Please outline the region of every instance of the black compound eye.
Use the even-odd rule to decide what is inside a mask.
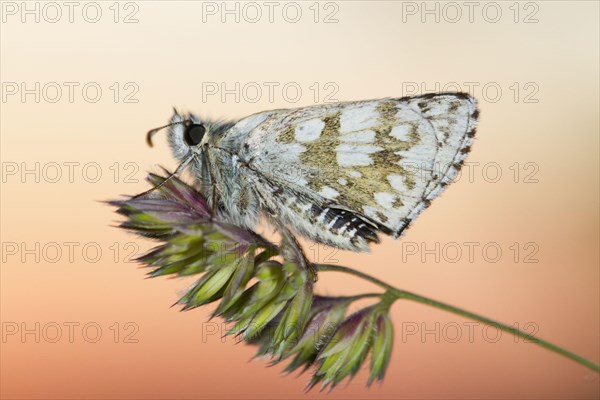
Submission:
[[[197,145],[201,142],[204,135],[206,131],[206,129],[203,125],[199,124],[191,124],[186,127],[184,134],[184,139],[188,145],[193,146]]]

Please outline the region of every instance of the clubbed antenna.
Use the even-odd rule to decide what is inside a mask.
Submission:
[[[153,147],[152,138],[154,134],[165,128],[176,125],[181,124],[186,124],[191,122],[191,120],[189,119],[171,123],[157,128],[152,129],[147,132],[146,139],[147,143],[149,147]]]

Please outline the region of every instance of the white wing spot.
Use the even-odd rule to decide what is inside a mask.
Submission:
[[[310,142],[318,139],[325,126],[325,122],[319,119],[310,119],[312,120],[305,121],[297,125],[295,129],[295,137],[297,141],[302,142]]]
[[[400,193],[405,193],[409,192],[409,191],[405,184],[405,179],[403,176],[399,175],[389,175],[387,178],[390,183],[392,187]]]
[[[329,210],[329,208],[324,208],[326,209],[323,209],[322,213],[318,216],[317,220],[320,224],[321,223],[324,221],[326,215]]]
[[[339,196],[339,192],[338,192],[334,189],[328,186],[324,186],[319,193],[319,194],[328,199],[333,199]]]
[[[377,214],[378,210],[377,208],[371,206],[365,205],[363,207],[363,212],[365,216],[372,218],[376,220],[379,220],[379,218]],[[360,223],[359,227],[365,226],[367,225],[361,224]]]
[[[401,141],[405,141],[406,142],[410,141],[410,139],[409,135],[412,130],[412,126],[408,124],[402,124],[394,127],[392,129],[390,133],[391,136]]]
[[[344,186],[348,183],[346,179],[342,178],[340,178],[336,181],[341,185],[345,185]]]
[[[335,223],[335,222],[342,216],[338,215],[336,216],[331,220],[327,226],[330,230],[332,228]]]
[[[354,170],[350,170],[345,172],[351,177],[354,178],[358,178],[362,177],[362,174],[359,172]]]
[[[378,102],[357,107],[350,107],[343,112],[340,118],[340,133],[347,133],[367,129],[377,125],[377,118],[380,116],[376,109]]]
[[[393,207],[392,205],[395,198],[395,195],[387,192],[376,192],[378,193],[374,193],[374,197],[378,204],[382,206],[384,208],[388,209]]]
[[[338,234],[341,235],[345,232],[350,224],[349,223],[346,223],[338,230]]]
[[[368,166],[373,164],[373,160],[368,155],[383,149],[380,147],[368,145],[362,145],[340,144],[337,148],[337,162],[341,167],[362,166]]]

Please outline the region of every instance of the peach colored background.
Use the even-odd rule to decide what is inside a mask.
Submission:
[[[539,328],[537,335],[599,362],[598,69],[598,2],[536,2],[538,23],[515,23],[511,3],[500,3],[504,15],[497,24],[484,21],[480,6],[469,24],[466,13],[458,23],[409,16],[402,22],[402,2],[338,2],[337,24],[314,23],[310,3],[302,3],[303,17],[297,24],[288,23],[276,12],[274,22],[221,22],[217,15],[203,22],[200,2],[138,2],[137,24],[114,23],[110,2],[100,2],[103,18],[95,24],[85,22],[76,8],[75,22],[39,23],[10,15],[1,28],[1,78],[4,83],[97,82],[104,91],[98,103],[87,103],[76,88],[73,104],[64,97],[56,103],[12,96],[1,103],[1,156],[3,164],[47,167],[43,177],[4,174],[1,197],[2,243],[47,249],[38,262],[30,255],[4,253],[1,274],[1,398],[599,398],[599,375],[566,359],[505,335],[496,343],[483,339],[483,327],[475,326],[473,343],[469,343],[467,321],[418,304],[398,303],[392,308],[397,337],[386,382],[367,391],[365,373],[328,395],[316,391],[302,394],[307,377],[281,377],[282,367],[267,368],[261,360],[250,361],[255,349],[207,334],[207,308],[184,313],[170,307],[188,281],[163,279],[147,280],[138,265],[124,262],[130,241],[147,250],[151,243],[109,226],[118,220],[112,209],[97,201],[145,190],[144,173],[159,164],[174,167],[163,136],[153,150],[144,145],[144,132],[168,120],[172,105],[209,115],[237,118],[264,109],[314,104],[309,87],[315,82],[338,84],[338,101],[403,95],[403,82],[426,82],[429,90],[438,82],[477,82],[482,112],[477,141],[468,162],[499,165],[503,174],[497,184],[483,178],[479,167],[471,181],[462,177],[416,221],[401,242],[386,239],[369,254],[337,253],[334,257],[343,265],[361,268],[393,284],[512,324],[532,322]],[[304,91],[299,102],[290,105],[277,90],[272,103],[264,93],[258,102],[222,100],[216,95],[202,103],[202,83],[297,82]],[[403,242],[432,246],[458,242],[498,243],[504,254],[498,263],[487,262],[478,250],[472,263],[465,253],[458,262],[408,256],[403,264]],[[354,278],[323,272],[318,283],[319,293],[336,294],[370,291],[373,287]],[[463,337],[455,343],[428,335],[403,337],[402,325],[434,329],[437,322],[443,327],[461,326]],[[138,103],[113,102],[110,85],[136,82]],[[536,242],[538,263],[524,263],[525,249],[515,263],[510,245]],[[79,162],[71,183],[63,166],[59,182],[52,184],[51,163]],[[81,165],[94,162],[103,174],[96,184],[83,179]],[[98,262],[83,258],[82,246],[94,242],[103,252]],[[502,96],[493,103],[494,91],[482,95],[481,86],[492,81],[502,88]],[[538,183],[524,183],[527,161],[536,164]],[[38,322],[40,338],[9,333],[16,326],[34,330]],[[84,338],[82,326],[96,323],[103,331],[97,343],[86,342],[96,334],[91,327]],[[536,103],[524,103],[527,81],[537,86]],[[126,322],[136,324],[135,343],[125,343]],[[509,167],[517,161],[522,166],[517,184]],[[63,253],[56,263],[50,262],[56,255],[49,243],[58,243]],[[64,242],[78,242],[72,261]],[[311,256],[322,261],[331,251],[321,248]],[[510,86],[519,81],[521,93],[516,102]],[[77,323],[71,344],[66,323]],[[131,170],[137,183],[125,183],[123,175]],[[52,343],[55,333],[53,322],[62,328],[62,336]],[[118,162],[120,175],[116,183],[111,165]],[[533,11],[520,4],[520,20]],[[118,263],[114,259],[114,242],[120,250]],[[129,161],[140,170],[124,169]],[[120,334],[115,343],[115,322]]]

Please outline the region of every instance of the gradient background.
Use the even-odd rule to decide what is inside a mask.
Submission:
[[[153,244],[110,226],[119,220],[111,208],[98,201],[146,190],[145,171],[175,166],[162,136],[152,150],[143,143],[146,130],[167,122],[173,106],[211,116],[236,118],[265,109],[314,104],[311,84],[333,82],[338,88],[337,101],[404,95],[407,82],[426,82],[428,92],[448,82],[476,82],[482,113],[477,139],[468,162],[481,164],[469,180],[463,177],[427,210],[399,242],[387,238],[365,255],[312,247],[310,258],[360,268],[401,288],[423,294],[511,324],[535,323],[538,335],[594,361],[599,362],[599,156],[599,38],[597,2],[548,2],[520,3],[518,23],[510,3],[499,3],[503,15],[496,24],[484,20],[480,3],[470,23],[464,5],[462,20],[451,24],[451,9],[436,22],[434,16],[404,15],[402,2],[336,2],[338,23],[314,23],[311,3],[303,3],[300,23],[287,23],[276,9],[275,21],[221,21],[218,14],[203,22],[201,2],[136,2],[138,24],[113,23],[112,2],[99,2],[104,14],[98,23],[87,23],[81,16],[82,2],[69,24],[66,13],[57,24],[7,15],[1,29],[1,81],[27,83],[97,82],[104,91],[98,103],[86,102],[77,88],[71,104],[65,90],[60,101],[6,95],[1,104],[2,222],[3,263],[1,270],[1,397],[8,398],[599,398],[599,375],[542,348],[503,335],[499,341],[485,340],[483,326],[475,326],[471,344],[466,320],[417,304],[397,302],[392,309],[397,341],[385,382],[367,391],[365,372],[332,393],[302,392],[308,377],[281,377],[282,366],[267,368],[264,360],[249,361],[256,350],[228,339],[222,344],[220,325],[204,325],[211,307],[184,313],[169,307],[190,282],[177,279],[144,280],[144,270],[124,260],[131,251],[148,249]],[[202,102],[202,82],[241,82],[298,82],[304,93],[293,105],[277,89],[272,102],[265,91],[257,102],[212,96]],[[405,254],[407,242],[432,248],[458,242],[465,253],[464,242],[480,243],[472,263],[464,253],[457,262]],[[322,273],[316,290],[322,294],[347,294],[374,290],[368,283],[334,273]],[[114,102],[109,86],[133,81],[138,86],[137,103]],[[504,250],[496,264],[483,258],[480,247],[494,241]],[[403,325],[434,330],[438,322],[441,337],[403,334]],[[538,246],[537,263],[524,263],[528,241]],[[503,176],[493,184],[494,169],[484,176],[481,166],[494,162]],[[40,162],[40,177],[21,174],[23,166],[32,169]],[[93,183],[96,168],[81,171],[86,162],[100,166],[101,178]],[[501,96],[480,89],[489,82],[503,90]],[[461,326],[462,338],[452,344],[456,330],[442,331],[442,327]],[[70,182],[65,162],[79,163]],[[53,163],[62,165],[60,179],[54,184]],[[525,16],[535,11],[538,23],[522,23]],[[516,260],[509,247],[516,241],[522,249]],[[22,252],[37,245],[39,260]],[[523,182],[535,166],[537,183]],[[78,243],[71,260],[65,242]],[[120,4],[120,19],[134,9]],[[510,167],[520,162],[517,183]],[[69,341],[68,323],[77,324]],[[92,344],[96,325],[103,331]],[[519,97],[509,88],[518,81]],[[63,254],[58,256],[52,243],[57,243]],[[22,335],[22,327],[38,333]],[[95,247],[103,251],[96,261]]]

